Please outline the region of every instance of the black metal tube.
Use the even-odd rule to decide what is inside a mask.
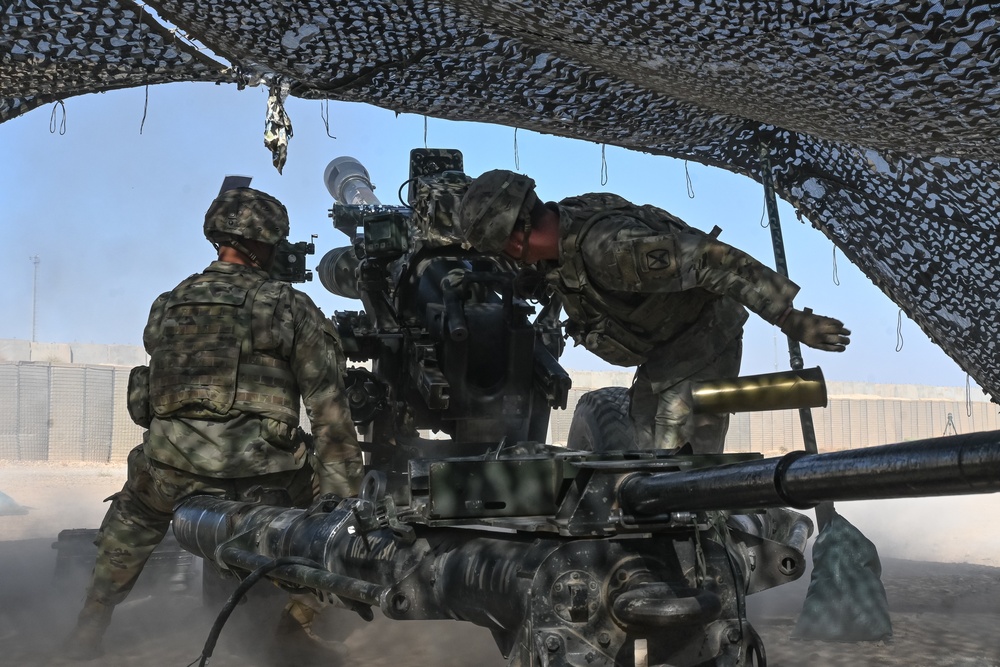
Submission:
[[[450,286],[442,284],[442,298],[445,308],[445,313],[447,328],[447,332],[450,339],[457,342],[461,342],[468,339],[469,331],[458,289]]]
[[[342,597],[380,608],[387,591],[387,587],[303,565],[283,565],[269,573],[269,577],[308,588],[323,590]],[[220,558],[228,566],[252,571],[270,563],[273,559],[234,547],[225,547],[220,552]]]
[[[682,588],[661,583],[654,583],[641,585],[621,593],[613,602],[613,612],[616,619],[624,626],[633,629],[637,627],[669,629],[686,626],[703,627],[719,617],[722,611],[722,602],[716,593],[704,589]]]
[[[308,512],[304,510],[246,503],[197,495],[175,507],[173,529],[180,545],[194,554],[249,570],[282,556],[304,557],[318,564],[323,571],[297,566],[279,567],[271,576],[377,606],[390,618],[411,619],[448,618],[465,620],[487,627],[513,628],[523,616],[532,578],[521,576],[561,546],[562,540],[526,535],[465,530],[456,528],[425,530],[417,526],[413,543],[401,541],[387,528],[362,533],[352,509],[340,507],[329,512]]]
[[[672,473],[634,474],[626,478],[619,487],[619,498],[623,512],[635,516],[657,516],[677,511],[743,509],[790,506],[805,509],[826,501],[879,499],[1000,492],[1000,430],[821,454],[793,453],[782,457]]]
[[[761,173],[761,181],[764,191],[769,228],[772,240],[772,246],[775,257],[775,270],[787,279],[789,276],[774,185],[774,178],[769,159],[770,146],[766,143],[761,143],[759,150]],[[800,371],[804,366],[799,342],[789,337],[788,344],[791,369]],[[807,451],[815,452],[815,442],[814,437],[811,450],[808,441],[806,447]]]

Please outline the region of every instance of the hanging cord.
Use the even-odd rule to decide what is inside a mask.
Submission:
[[[320,109],[321,116],[327,136],[332,139],[336,139],[337,138],[330,133],[329,112],[329,100],[322,100],[321,103],[321,111]]]
[[[896,352],[900,352],[903,347],[902,324],[902,317],[903,313],[902,309],[899,309],[897,319],[897,342],[895,350]]]
[[[56,134],[57,130],[60,135],[65,135],[66,131],[66,110],[64,102],[62,100],[58,100],[54,103],[50,119],[50,133]],[[62,112],[60,121],[57,113],[60,109]]]
[[[140,125],[140,135],[143,133],[144,125],[147,116],[148,106],[148,98],[149,86],[147,82],[144,88],[145,88],[145,93],[144,106],[143,113]]]
[[[148,28],[145,28],[146,24],[144,20],[145,16],[145,4],[139,3],[140,8],[139,19],[140,26],[143,27],[142,51],[142,55],[146,57],[146,48],[148,44]],[[149,75],[147,70],[145,76],[143,115],[140,124],[140,135],[142,135],[145,121],[147,117],[148,110],[149,88]]]
[[[428,120],[426,114],[423,118],[423,125],[424,123],[423,134],[424,148],[427,149],[428,126]]]
[[[762,229],[766,229],[770,226],[770,221],[767,215],[767,205],[766,194],[763,202],[762,209],[761,217],[759,221],[759,224]]]
[[[514,129],[513,142],[514,162],[515,170],[520,172],[519,161],[519,155],[517,135],[518,129],[516,126]]]
[[[687,193],[688,197],[692,199],[695,198],[695,194],[691,177],[688,168],[688,161],[684,160],[684,165]]]
[[[186,667],[192,667],[197,663],[199,667],[205,667],[211,657],[222,630],[229,617],[249,590],[270,572],[280,567],[290,565],[301,565],[315,568],[320,567],[317,563],[309,559],[298,557],[282,557],[275,559],[253,571],[237,588],[229,597],[216,619],[206,641],[202,652],[198,660],[192,662]]]
[[[833,282],[836,286],[840,286],[840,282],[839,277],[837,263],[837,248],[834,244],[833,249]]]
[[[970,376],[967,372],[966,379],[966,402],[967,414],[971,419],[972,415],[972,408],[971,389]]]
[[[602,143],[601,148],[601,185],[606,186],[608,182],[608,167],[606,157],[606,145]]]

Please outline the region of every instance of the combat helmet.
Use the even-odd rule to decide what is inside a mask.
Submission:
[[[499,252],[503,250],[518,220],[530,215],[531,207],[537,199],[533,192],[535,183],[531,178],[506,170],[493,170],[483,174],[472,182],[462,200],[459,213],[460,230],[465,240],[480,252]]]
[[[215,244],[223,240],[228,236],[234,236],[270,245],[274,245],[287,238],[289,231],[289,220],[286,208],[275,198],[261,191],[250,188],[234,188],[222,192],[212,203],[206,213],[204,224],[204,235]]]

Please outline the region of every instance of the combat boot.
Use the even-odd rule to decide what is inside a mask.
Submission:
[[[317,635],[312,628],[312,623],[319,610],[301,599],[305,596],[294,596],[297,598],[288,603],[281,613],[271,649],[268,662],[270,667],[299,667],[303,665],[325,665],[331,667],[345,663],[346,654],[342,643],[325,639]]]
[[[114,607],[88,599],[78,617],[77,623],[71,634],[63,644],[60,653],[62,657],[73,660],[92,660],[102,656],[104,652],[102,644],[103,636],[110,623]]]

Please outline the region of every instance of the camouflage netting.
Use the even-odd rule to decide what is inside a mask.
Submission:
[[[160,1],[151,3],[158,15],[230,62],[226,71],[151,22],[147,11],[121,0],[16,0],[2,10],[0,122],[50,101],[80,93],[171,80],[245,80],[256,75],[284,77],[295,97],[360,101],[403,112],[501,124],[690,159],[760,179],[759,145],[769,146],[778,192],[824,233],[996,399],[1000,397],[1000,352],[997,348],[996,243],[1000,181],[1000,32],[993,3],[856,0],[852,2],[695,0],[660,4],[643,0],[578,0],[558,3],[504,0],[370,0],[251,2],[236,0]]]
[[[0,53],[0,122],[52,102],[80,94],[142,85],[184,81],[228,81],[223,66],[203,56],[153,19],[144,8],[131,3],[112,0],[13,0],[0,6]]]

